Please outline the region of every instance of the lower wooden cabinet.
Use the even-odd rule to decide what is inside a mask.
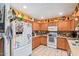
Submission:
[[[32,49],[36,48],[37,47],[41,44],[39,37],[36,37],[32,39]]]
[[[38,36],[40,37],[36,37],[32,39],[32,49],[33,49],[41,45],[47,45],[47,36]]]
[[[68,41],[67,43],[67,38],[59,37],[57,39],[57,48],[60,49],[68,51],[70,49],[69,46]]]
[[[41,44],[42,45],[48,46],[47,45],[47,36],[42,36],[41,38],[40,36]]]

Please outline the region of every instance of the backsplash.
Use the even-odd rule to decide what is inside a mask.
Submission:
[[[62,36],[71,37],[71,32],[57,32],[58,36]]]
[[[36,32],[32,32],[32,36],[41,35],[47,35],[49,33],[47,32],[35,31]]]

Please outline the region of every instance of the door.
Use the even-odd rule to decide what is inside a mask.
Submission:
[[[2,38],[0,38],[0,56],[3,56],[4,54],[4,39]]]

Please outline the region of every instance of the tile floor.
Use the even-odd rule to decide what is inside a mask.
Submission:
[[[65,51],[53,48],[50,48],[46,46],[40,45],[39,47],[35,48],[32,52],[32,56],[67,56],[67,52]]]

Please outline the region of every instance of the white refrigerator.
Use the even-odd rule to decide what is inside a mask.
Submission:
[[[22,21],[19,21],[19,22],[15,20],[16,21],[12,21],[11,25],[12,23],[13,35],[13,39],[11,41],[11,55],[14,56],[28,56],[32,54],[32,24],[31,23],[27,23]],[[18,24],[19,24],[19,25],[18,26]]]
[[[5,37],[4,42],[5,40],[4,45],[4,55],[7,56],[11,56],[9,55],[14,56],[27,56],[32,54],[32,24],[31,23],[27,23],[22,21],[17,21],[15,20],[10,23],[10,19],[12,15],[10,11],[9,13],[10,7],[10,5],[8,4],[4,4],[6,5],[5,8],[5,28],[4,39]],[[21,25],[22,23],[23,26],[22,27],[23,29],[20,28],[18,29],[19,31],[16,30],[16,26],[17,22]],[[11,30],[12,27],[12,32]],[[10,29],[10,27],[11,27],[11,28]],[[20,33],[20,31],[21,31],[21,32]],[[16,32],[17,32],[17,33],[16,34]]]

